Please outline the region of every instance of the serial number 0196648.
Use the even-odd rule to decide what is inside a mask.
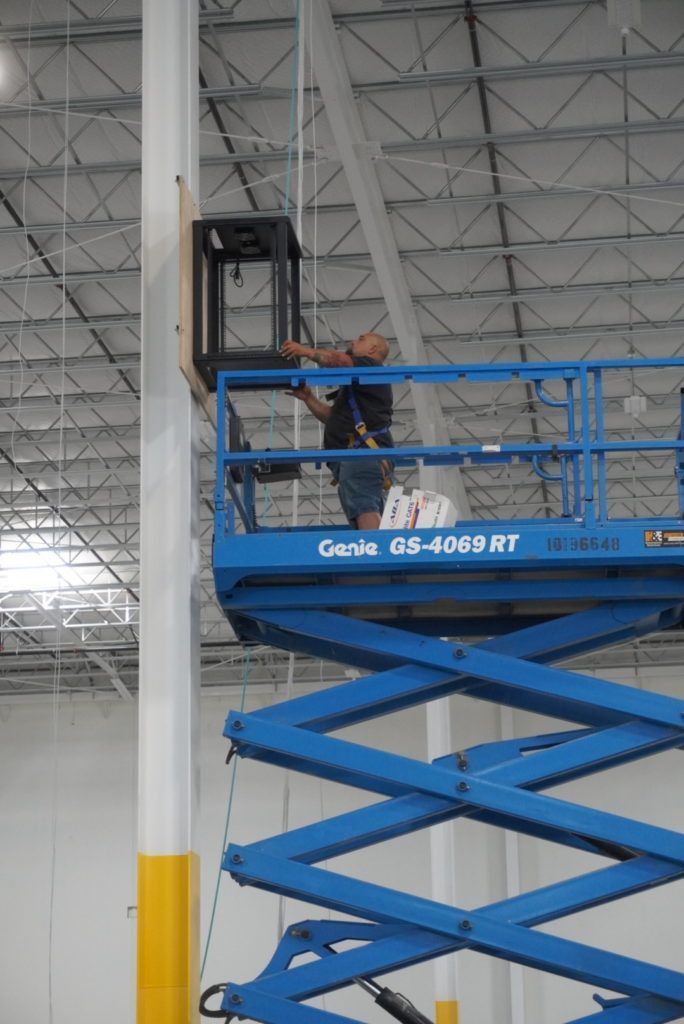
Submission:
[[[619,551],[621,546],[620,537],[575,537],[556,536],[547,538],[547,550],[554,552]]]

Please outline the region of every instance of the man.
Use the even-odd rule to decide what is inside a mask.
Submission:
[[[392,387],[387,384],[366,384],[339,388],[331,405],[319,400],[308,385],[291,391],[325,427],[323,449],[337,449],[361,446],[387,448],[394,446],[390,431],[393,408]],[[386,461],[355,459],[329,464],[339,488],[340,502],[350,525],[360,530],[379,529],[384,502],[385,478],[389,470]],[[389,344],[383,336],[373,332],[362,334],[348,346],[344,353],[328,349],[314,349],[289,340],[281,348],[281,353],[288,358],[308,358],[322,367],[380,366],[389,354]]]

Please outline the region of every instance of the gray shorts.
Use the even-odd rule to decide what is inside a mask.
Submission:
[[[372,512],[382,514],[385,499],[384,480],[379,460],[353,460],[329,464],[334,478],[338,482],[340,503],[349,523],[353,525],[360,514]]]

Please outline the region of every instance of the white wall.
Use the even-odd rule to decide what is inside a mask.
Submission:
[[[59,710],[56,749],[51,705],[13,707],[7,721],[0,720],[0,917],[0,1021],[29,1024],[48,1020],[48,965],[51,871],[54,860],[52,999],[54,1024],[133,1024],[135,988],[135,920],[126,910],[135,904],[135,807],[136,707],[79,703]],[[680,969],[684,935],[681,882],[547,927],[549,931]],[[204,982],[247,980],[263,967],[276,942],[278,897],[237,886],[225,875]],[[683,830],[680,753],[673,752],[558,789],[559,796]],[[203,937],[207,927],[220,854],[229,781],[222,727],[230,699],[207,698],[202,705],[202,805]],[[504,845],[501,832],[466,820],[455,823],[459,903],[471,909],[505,897]],[[429,895],[429,859],[426,832],[332,861],[331,868],[421,895]],[[276,768],[240,761],[230,839],[242,843],[280,831],[283,776]],[[508,965],[472,952],[460,954],[463,1024],[509,1024]],[[591,989],[536,972],[525,971],[526,1024],[558,1024],[598,1009],[591,1001]],[[294,827],[356,807],[372,799],[354,790],[300,776],[291,777],[290,823]],[[520,843],[522,887],[527,890],[602,864],[603,860],[523,838]],[[346,731],[345,737],[419,758],[425,757],[424,710],[416,709]],[[500,737],[499,709],[464,699],[451,701],[456,749]],[[327,997],[326,1007],[370,1023],[389,1020],[362,991],[354,989]],[[432,1009],[431,966],[423,965],[388,979],[429,1015]],[[681,696],[679,675],[655,673],[644,685]],[[557,725],[516,714],[516,733],[543,732]],[[286,921],[326,913],[288,901]]]

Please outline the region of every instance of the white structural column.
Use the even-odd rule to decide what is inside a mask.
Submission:
[[[430,843],[432,898],[442,904],[453,906],[457,905],[454,829],[453,822],[447,822],[430,829]],[[456,954],[436,959],[434,967],[435,1024],[458,1024],[459,1010],[458,964]],[[448,697],[426,704],[428,761],[453,753],[453,746],[449,702]]]
[[[177,176],[182,176],[195,196],[198,188],[198,0],[143,0],[142,286],[141,561],[141,605],[139,763],[138,958],[137,1024],[184,1024],[198,1020],[199,978],[199,871],[194,832],[198,795],[199,609],[199,421],[188,384],[179,369],[177,324],[179,305],[179,200]]]
[[[410,364],[426,364],[427,360],[425,349],[372,157],[373,146],[366,138],[355,103],[347,69],[327,0],[317,0],[311,4],[312,30],[312,49],[311,58],[328,119],[367,243],[395,336],[404,360]],[[437,392],[433,386],[411,384],[418,430],[424,445],[449,444],[449,437]],[[447,475],[431,467],[421,473],[421,484],[449,495],[462,517],[470,517],[469,502],[458,470],[453,467]]]
[[[511,899],[519,896],[521,891],[519,845],[518,833],[506,828],[504,835],[505,848],[506,899]],[[510,1004],[510,1024],[525,1024],[526,1011],[523,970],[522,966],[511,961],[508,965]],[[514,717],[513,708],[501,705],[500,710],[501,741],[509,740],[515,737]]]

